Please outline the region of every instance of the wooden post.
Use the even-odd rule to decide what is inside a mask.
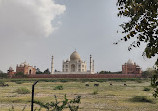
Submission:
[[[39,81],[36,81],[32,86],[32,96],[31,107],[31,111],[33,111],[33,107],[34,99],[34,87],[37,83]]]

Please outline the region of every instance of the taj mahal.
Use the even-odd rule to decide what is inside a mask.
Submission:
[[[63,70],[59,71],[54,70],[54,58],[52,55],[51,62],[51,72],[48,74],[51,75],[49,74],[53,75],[51,76],[60,74],[65,75],[63,74],[69,75],[69,73],[71,77],[71,74],[78,75],[90,74],[90,76],[96,75],[98,74],[94,72],[94,60],[92,59],[92,55],[90,55],[89,60],[89,65],[88,63],[89,68],[87,68],[87,64],[86,61],[83,61],[77,51],[74,51],[70,56],[68,59],[64,60],[63,61],[62,65],[62,69]],[[9,77],[13,77],[16,73],[19,73],[21,72],[25,74],[26,75],[36,75],[36,66],[31,66],[25,62],[19,65],[17,65],[16,70],[16,72],[15,73],[12,67],[10,67],[8,71]],[[129,59],[126,63],[122,65],[122,74],[128,74],[141,75],[142,73],[142,71],[139,65],[136,64],[136,63]],[[43,75],[42,72],[41,75]]]
[[[70,56],[70,59],[64,60],[62,66],[62,70],[63,71],[59,72],[54,71],[54,58],[52,55],[51,68],[51,74],[94,74],[94,60],[92,60],[92,55],[90,55],[90,64],[89,62],[90,66],[88,71],[87,68],[87,64],[84,60],[83,62],[80,56],[77,52],[78,51],[74,51]]]

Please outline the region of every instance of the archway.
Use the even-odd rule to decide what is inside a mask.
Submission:
[[[31,72],[31,68],[29,71],[29,74],[31,74],[32,70]]]
[[[73,63],[71,66],[71,72],[75,72],[75,65]]]

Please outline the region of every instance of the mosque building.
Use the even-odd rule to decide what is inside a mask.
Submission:
[[[90,54],[90,70],[87,70],[87,65],[85,61],[82,61],[82,60],[79,54],[75,51],[70,55],[70,60],[68,59],[64,61],[63,62],[62,66],[62,70],[63,71],[59,72],[54,71],[54,64],[53,59],[54,59],[52,55],[51,70],[51,74],[94,74],[94,60],[92,60],[92,56]]]
[[[16,66],[16,73],[22,72],[23,73],[26,75],[35,75],[36,73],[36,67],[34,66],[35,67],[31,66],[25,62],[21,63],[21,64]]]
[[[142,73],[141,69],[139,65],[136,65],[136,63],[129,59],[130,60],[126,61],[128,62],[123,65],[122,66],[122,73],[125,74],[141,74]]]
[[[9,67],[8,73],[10,77],[14,76],[16,73],[20,73],[20,72],[26,75],[35,75],[36,73],[36,67],[34,66],[35,67],[31,66],[25,62],[21,63],[21,64],[16,66],[16,71],[15,73],[12,67]]]

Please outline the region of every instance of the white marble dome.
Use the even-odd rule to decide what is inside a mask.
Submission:
[[[134,62],[133,61],[129,59],[127,62],[128,65],[134,65]]]
[[[81,59],[79,54],[75,51],[70,55],[70,61],[77,61]]]
[[[20,64],[21,68],[22,67],[30,65],[26,63],[26,61]]]

